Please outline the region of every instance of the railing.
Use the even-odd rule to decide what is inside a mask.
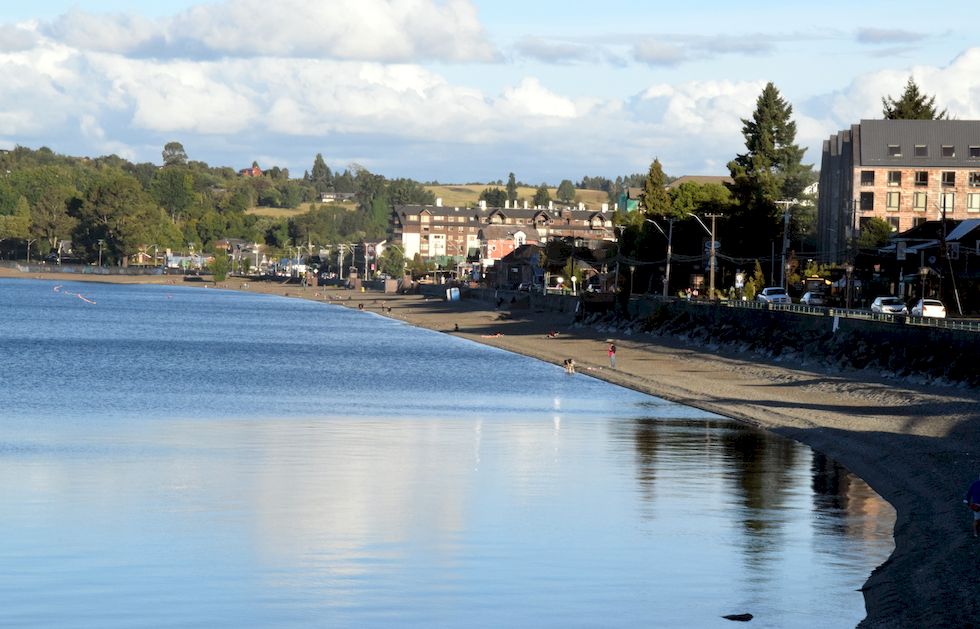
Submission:
[[[692,300],[685,302],[695,306],[708,306],[717,305],[722,307],[789,312],[808,316],[837,317],[881,322],[883,323],[980,332],[980,319],[962,319],[913,316],[882,313],[873,313],[869,310],[833,307],[811,306],[800,304],[783,304],[769,303],[756,300],[723,300],[716,302],[705,300]],[[684,301],[674,298],[669,298],[676,301]]]

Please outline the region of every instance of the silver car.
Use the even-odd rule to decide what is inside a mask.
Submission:
[[[809,291],[804,293],[800,300],[800,304],[812,306],[822,306],[826,304],[826,300],[824,294],[820,292]]]
[[[923,317],[946,318],[946,311],[945,307],[940,301],[932,299],[921,299],[915,304],[911,310],[911,315]]]
[[[904,303],[898,298],[894,296],[882,296],[875,299],[871,306],[871,312],[878,314],[893,314],[908,315],[908,309]]]

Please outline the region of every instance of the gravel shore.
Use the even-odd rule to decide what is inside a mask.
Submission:
[[[980,471],[980,392],[966,387],[901,381],[866,371],[838,372],[693,345],[681,339],[576,326],[570,313],[495,310],[492,304],[468,300],[448,302],[416,295],[388,295],[264,282],[245,282],[235,278],[216,287],[310,299],[355,307],[424,327],[561,365],[565,359],[574,359],[579,372],[652,395],[747,422],[801,442],[830,455],[866,481],[896,509],[895,553],[871,575],[863,588],[868,614],[861,627],[967,627],[980,625],[980,571],[977,567],[980,543],[970,532],[971,515],[961,502],[965,489]],[[0,268],[0,277],[25,277],[63,281],[81,280],[171,283],[170,277],[132,278],[23,274]],[[609,340],[617,345],[617,370],[609,369],[606,351]],[[176,281],[190,287],[201,283]]]

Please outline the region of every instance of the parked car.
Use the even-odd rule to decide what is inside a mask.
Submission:
[[[804,293],[800,300],[800,304],[812,306],[822,306],[826,304],[826,298],[823,293],[814,291],[809,291]]]
[[[768,303],[783,304],[791,304],[791,299],[783,287],[766,287],[756,296],[756,300]]]
[[[871,312],[878,314],[891,314],[908,315],[909,311],[905,304],[898,298],[894,296],[880,296],[875,299],[871,305]]]
[[[946,318],[946,310],[944,306],[940,301],[931,299],[921,299],[911,308],[911,315],[915,316],[941,318]]]

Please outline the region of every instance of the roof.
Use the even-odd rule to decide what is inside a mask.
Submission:
[[[729,176],[697,175],[686,175],[678,178],[666,186],[668,190],[676,188],[685,183],[690,183],[702,185],[707,184],[723,185],[727,183],[732,183],[733,179]]]
[[[860,165],[867,166],[947,167],[980,168],[980,120],[862,120],[860,124]],[[953,146],[955,157],[942,157],[942,146]],[[916,145],[926,146],[927,156],[915,156]],[[900,155],[892,156],[889,152],[889,146],[898,146]],[[978,148],[976,157],[971,157],[970,147]]]
[[[893,240],[936,240],[940,238],[942,234],[942,221],[936,220],[934,221],[926,221],[906,231],[893,236]],[[946,223],[947,234],[950,235],[958,229],[962,221],[947,218]],[[952,239],[947,236],[948,240]]]
[[[568,216],[577,220],[588,220],[597,214],[601,215],[606,214],[611,221],[614,214],[611,210],[604,213],[600,211],[589,209],[580,210],[576,207],[561,208],[557,207],[553,209],[541,208],[509,208],[489,207],[485,209],[475,208],[458,208],[442,206],[422,205],[399,205],[394,209],[397,214],[416,215],[426,211],[434,217],[445,216],[471,216],[482,222],[488,222],[489,217],[498,214],[508,218],[532,219],[541,214],[557,221]]]
[[[951,231],[947,234],[946,241],[960,241],[974,230],[980,227],[980,219],[968,219],[963,221]]]

